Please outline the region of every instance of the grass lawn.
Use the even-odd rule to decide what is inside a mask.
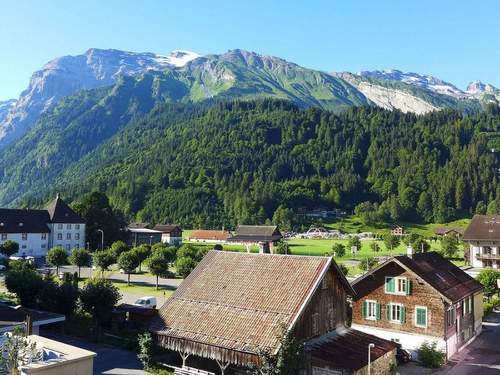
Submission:
[[[369,226],[364,224],[359,217],[353,215],[343,218],[337,219],[333,219],[329,221],[317,224],[318,226],[322,226],[328,229],[336,229],[348,233],[371,232],[379,234],[385,234],[391,229],[393,225],[389,223],[382,223],[376,226]],[[416,233],[429,238],[434,236],[434,229],[438,227],[465,229],[470,222],[470,219],[461,219],[452,222],[441,224],[437,223],[423,224],[403,222],[399,222],[398,225],[402,226],[407,232]]]

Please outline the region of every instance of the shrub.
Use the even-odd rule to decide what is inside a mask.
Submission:
[[[442,366],[445,361],[445,353],[441,350],[437,349],[437,342],[425,342],[419,347],[418,351],[418,355],[419,359],[425,367],[432,368],[438,368]]]
[[[341,243],[335,243],[332,247],[332,251],[334,256],[339,257],[339,258],[344,256],[345,254],[345,246]]]
[[[34,270],[27,268],[22,268],[20,269],[13,269],[8,271],[5,278],[5,285],[8,291],[17,295],[20,304],[26,307],[36,307],[36,300],[38,294],[43,287],[43,281],[41,276]]]
[[[495,297],[488,302],[483,304],[484,314],[485,315],[487,315],[494,311],[492,310],[500,308],[500,297]]]
[[[150,332],[145,333],[138,336],[138,341],[139,349],[138,358],[142,364],[144,369],[149,368],[152,364],[153,348],[154,350],[153,341]]]
[[[483,285],[484,289],[484,295],[490,299],[497,291],[497,279],[500,279],[500,271],[492,269],[484,269],[478,274],[477,280]]]

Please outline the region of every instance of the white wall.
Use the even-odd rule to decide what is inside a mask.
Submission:
[[[417,350],[425,341],[430,342],[436,341],[438,343],[437,346],[440,350],[446,351],[446,342],[443,338],[431,336],[405,333],[386,330],[356,324],[352,324],[352,328],[361,331],[387,340],[394,341],[401,344],[402,348],[408,350],[412,352],[412,357],[417,359]]]
[[[470,243],[470,258],[471,266],[475,268],[483,268],[483,261],[476,258],[477,255],[483,254],[483,247],[486,246],[490,247],[493,255],[500,254],[500,242],[496,242],[488,241],[482,242],[475,241]],[[493,268],[497,268],[497,262],[493,259]]]
[[[70,251],[76,248],[85,248],[85,224],[64,224],[53,223],[55,224],[49,224],[49,229],[51,230],[51,234],[49,244],[50,248],[60,246],[66,250]],[[68,239],[68,233],[71,236]],[[77,239],[77,234],[79,235],[79,239]],[[59,239],[59,235],[61,235],[61,239]],[[76,228],[79,225],[79,229]],[[62,225],[62,229],[60,226]]]
[[[19,245],[19,251],[16,255],[20,256],[24,255],[38,257],[45,256],[49,248],[49,238],[51,234],[47,233],[43,241],[41,233],[27,233],[27,239],[25,240],[22,239],[22,233],[7,233],[7,239],[1,240],[2,237],[0,235],[0,244],[8,240],[16,241]]]
[[[171,237],[169,233],[162,233],[162,237],[161,238],[162,242],[171,245],[178,245],[182,243],[182,238],[180,237]]]

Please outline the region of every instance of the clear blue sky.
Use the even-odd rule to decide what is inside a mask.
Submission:
[[[329,71],[356,71],[390,68],[432,74],[464,88],[469,81],[478,79],[500,86],[500,0],[464,1],[430,0],[371,0],[319,1],[241,0],[221,1],[113,0],[31,1],[25,0],[9,1],[3,0],[0,9],[0,100],[15,97],[27,86],[31,74],[49,60],[62,55],[79,54],[91,47],[112,48],[142,52],[167,53],[175,49],[185,49],[203,53],[221,53],[229,49],[240,48],[281,57],[304,66]]]

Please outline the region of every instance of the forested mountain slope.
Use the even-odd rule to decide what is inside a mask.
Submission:
[[[489,149],[498,142],[500,127],[500,111],[496,107],[484,112],[466,116],[458,112],[445,111],[419,116],[370,108],[351,109],[339,114],[317,109],[302,110],[288,102],[264,100],[255,102],[232,102],[216,104],[211,108],[186,107],[179,105],[157,106],[147,115],[133,120],[106,141],[78,161],[69,164],[60,174],[49,177],[57,182],[50,188],[75,198],[88,191],[98,189],[108,193],[113,203],[138,220],[157,222],[175,222],[190,226],[230,226],[239,223],[260,223],[272,218],[278,206],[290,208],[326,206],[352,208],[364,201],[376,202],[360,206],[383,220],[400,220],[445,221],[464,213],[486,210],[486,206],[500,203],[497,172],[498,162],[496,154]],[[46,185],[33,181],[25,196],[38,196],[40,201],[51,194]]]

